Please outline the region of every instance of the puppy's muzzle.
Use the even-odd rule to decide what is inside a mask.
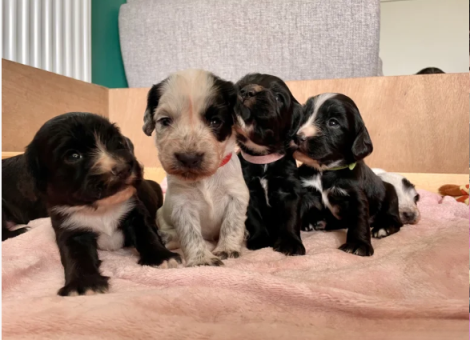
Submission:
[[[414,211],[405,211],[400,214],[400,216],[403,224],[416,224],[418,221],[419,223],[420,215],[420,214]]]
[[[175,153],[174,156],[180,166],[181,166],[188,169],[195,169],[200,168],[204,158],[204,153]]]

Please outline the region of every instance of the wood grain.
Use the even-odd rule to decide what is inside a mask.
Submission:
[[[26,145],[30,142],[37,131],[46,121],[55,116],[68,112],[77,111],[96,113],[108,117],[108,89],[103,87],[84,82],[6,60],[2,60],[2,150],[9,151],[23,151]]]
[[[437,75],[363,78],[288,82],[288,85],[297,99],[303,104],[310,96],[327,92],[339,92],[350,96],[358,105],[374,144],[374,153],[365,160],[372,167],[378,167],[395,172],[430,173],[458,173],[467,174],[469,161],[468,139],[469,135],[468,115],[469,111],[469,74],[445,74]],[[109,95],[109,117],[121,127],[124,134],[131,138],[135,144],[137,158],[147,167],[159,167],[156,149],[151,138],[147,137],[142,131],[143,119],[148,89],[111,89]]]

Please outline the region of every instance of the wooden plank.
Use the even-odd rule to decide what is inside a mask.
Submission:
[[[103,87],[77,80],[6,60],[2,60],[2,80],[3,84],[2,103],[2,150],[9,151],[22,151],[31,140],[39,128],[49,119],[60,114],[73,111],[92,112],[108,117],[108,89]]]
[[[456,173],[467,174],[469,161],[468,129],[469,99],[468,95],[469,81],[468,73],[435,75],[342,79],[287,82],[290,88],[297,99],[303,103],[311,96],[327,92],[339,92],[350,96],[357,104],[365,121],[374,144],[374,153],[365,160],[372,167],[377,167],[396,172],[427,173]],[[156,167],[160,165],[157,156],[157,152],[152,138],[146,136],[142,131],[143,117],[148,89],[111,89],[109,95],[110,119],[118,123],[124,133],[134,142],[138,159],[147,167]]]

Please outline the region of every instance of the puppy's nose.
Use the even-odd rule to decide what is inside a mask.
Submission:
[[[256,93],[256,91],[254,87],[254,85],[248,85],[244,87],[243,87],[240,92],[242,97],[245,99],[250,97],[254,97]]]
[[[300,132],[295,136],[295,140],[298,144],[299,143],[306,141],[307,139],[306,135],[302,132]]]
[[[406,224],[408,223],[412,223],[414,222],[416,218],[416,214],[413,212],[403,212],[402,215],[402,222]]]
[[[182,166],[189,168],[194,168],[200,166],[202,162],[204,155],[204,153],[175,153],[175,157]]]

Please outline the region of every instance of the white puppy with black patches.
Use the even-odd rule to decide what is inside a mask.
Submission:
[[[244,238],[246,214],[249,198],[249,193],[244,181],[239,160],[234,151],[236,144],[233,130],[234,120],[234,108],[237,98],[237,93],[233,83],[225,81],[210,73],[202,70],[188,70],[172,74],[149,91],[143,129],[149,137],[155,129],[154,136],[160,162],[168,175],[168,187],[164,204],[157,214],[157,219],[162,237],[168,248],[181,247],[184,255],[187,266],[211,265],[216,266],[224,264],[220,259],[239,256]],[[216,248],[211,252],[204,241],[217,242]]]
[[[421,216],[417,204],[421,196],[417,192],[415,186],[405,177],[397,173],[387,172],[383,169],[373,168],[373,172],[381,178],[385,182],[392,184],[395,188],[398,197],[400,218],[403,224],[417,224],[419,221]]]

